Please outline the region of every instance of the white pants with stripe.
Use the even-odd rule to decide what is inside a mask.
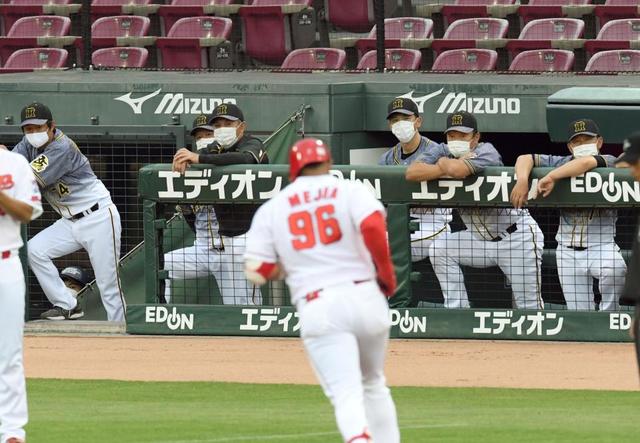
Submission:
[[[334,407],[337,424],[345,442],[363,443],[369,440],[355,438],[367,432],[372,437],[374,442],[395,443],[400,441],[395,406],[384,375],[384,363],[390,328],[390,316],[387,301],[374,281],[356,284],[352,283],[325,288],[316,299],[297,303],[300,318],[301,334],[306,352],[325,393]]]
[[[25,309],[25,282],[20,259],[16,256],[8,259],[0,260],[0,442],[5,443],[9,438],[14,437],[21,439],[25,438],[24,427],[28,420],[27,402],[23,361],[23,332]]]
[[[262,305],[260,289],[248,282],[244,274],[244,256],[246,236],[241,235],[234,237],[220,236],[225,250],[211,249],[208,244],[197,243],[190,247],[172,251],[164,255],[164,269],[169,272],[169,278],[165,284],[165,299],[169,304],[171,292],[171,279],[190,279],[203,278],[213,275],[216,279],[224,305]]]
[[[561,285],[568,310],[595,310],[595,304],[593,290],[593,278],[598,279],[602,300],[599,307],[601,311],[613,311],[619,309],[619,299],[624,287],[627,267],[625,262],[620,253],[620,248],[614,243],[589,246],[585,251],[577,251],[562,245],[558,246],[556,253],[557,267]]]
[[[498,242],[479,240],[469,230],[441,235],[432,244],[430,250],[430,259],[443,293],[446,308],[466,308],[470,307],[460,265],[478,268],[497,266],[502,270],[511,286],[515,307],[522,309],[542,309],[541,288],[541,269],[544,238],[537,224],[519,224],[517,230],[511,234],[502,234],[503,239]]]
[[[448,223],[444,226],[440,225],[439,226],[421,223],[419,230],[411,234],[411,258],[412,262],[423,260],[429,256],[429,249],[434,240],[450,230]]]
[[[87,251],[106,312],[109,321],[123,322],[126,308],[118,273],[118,262],[120,257],[121,239],[121,223],[119,213],[115,205],[110,204],[76,221],[61,218],[52,225],[40,232],[28,242],[29,264],[45,294],[52,304],[68,310],[74,308],[78,302],[60,278],[59,273],[52,260],[83,249]]]

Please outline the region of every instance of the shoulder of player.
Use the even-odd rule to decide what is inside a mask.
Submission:
[[[245,150],[264,149],[264,145],[262,141],[258,138],[254,136],[249,134],[245,134],[237,143],[237,150]]]

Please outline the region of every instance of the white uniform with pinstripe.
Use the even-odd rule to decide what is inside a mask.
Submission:
[[[73,141],[57,129],[54,140],[41,150],[30,145],[25,138],[14,148],[13,152],[23,155],[30,163],[44,197],[61,218],[31,239],[28,244],[29,264],[49,301],[55,306],[70,310],[76,308],[77,300],[63,282],[52,260],[85,248],[88,253],[109,321],[124,321],[125,303],[120,284],[118,270],[121,242],[121,225],[119,212],[112,202],[110,194],[104,185],[95,175],[88,160]]]
[[[585,209],[561,210],[560,221],[556,238],[558,245],[556,252],[557,268],[563,294],[569,310],[596,310],[593,291],[593,278],[598,279],[602,300],[598,309],[605,311],[618,310],[620,297],[624,287],[627,266],[615,241],[617,215],[617,211],[605,208],[599,209]],[[574,159],[571,155],[565,156],[543,155],[534,154],[534,167],[559,167]],[[606,167],[614,167],[615,157],[608,155],[600,155]]]
[[[470,307],[460,265],[478,268],[497,266],[502,270],[511,286],[515,307],[523,309],[543,309],[541,295],[541,269],[544,238],[539,226],[526,210],[491,208],[466,208],[458,210],[467,230],[453,233],[448,232],[437,238],[430,247],[429,256],[441,286],[446,308],[466,308]],[[475,175],[488,166],[503,166],[502,160],[496,149],[489,143],[480,143],[468,158],[464,160]],[[440,151],[429,152],[428,157],[419,160],[434,164],[439,157],[451,157],[448,147],[444,144]]]

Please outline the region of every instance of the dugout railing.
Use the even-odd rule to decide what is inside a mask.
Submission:
[[[566,309],[555,271],[555,256],[557,245],[554,240],[559,210],[618,211],[616,242],[621,248],[623,257],[628,260],[637,216],[635,208],[640,200],[640,184],[635,183],[627,171],[611,169],[597,169],[584,176],[558,182],[550,197],[530,200],[529,209],[546,236],[542,253],[542,286],[543,309],[521,310],[513,307],[510,285],[498,268],[478,269],[462,267],[471,305],[470,309],[445,309],[428,259],[415,263],[411,263],[411,232],[418,228],[411,217],[413,208],[489,209],[503,211],[510,209],[509,195],[514,184],[513,168],[488,168],[483,174],[462,180],[445,179],[428,183],[410,183],[405,180],[403,167],[362,167],[336,166],[333,173],[346,179],[362,180],[387,207],[390,243],[399,284],[397,293],[390,301],[394,337],[421,338],[471,338],[602,341],[626,341],[631,321],[631,310],[627,305],[610,312],[591,310],[574,311]],[[262,300],[260,305],[237,304],[219,295],[226,283],[212,277],[171,280],[171,292],[166,291],[169,264],[165,262],[165,253],[193,245],[193,234],[186,221],[185,208],[215,204],[240,218],[249,204],[259,204],[286,185],[287,168],[283,166],[252,167],[238,166],[219,168],[195,167],[185,176],[172,172],[169,165],[150,165],[141,169],[139,176],[139,193],[143,203],[145,263],[145,303],[130,305],[127,314],[127,331],[136,334],[177,334],[290,336],[297,334],[297,316],[289,303],[287,291],[282,283],[274,283],[261,288]],[[537,168],[532,171],[532,189],[548,169]],[[455,215],[451,225],[452,230],[464,229]],[[241,272],[236,272],[220,278],[243,279]],[[168,293],[171,297],[168,305],[163,298]],[[205,253],[195,260],[208,260]],[[596,284],[594,297],[599,297]]]

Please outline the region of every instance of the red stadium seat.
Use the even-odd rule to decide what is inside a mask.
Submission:
[[[71,0],[10,0],[5,3],[0,5],[0,17],[2,20],[2,27],[4,34],[8,31],[18,19],[24,17],[51,14],[44,10],[51,5],[58,5],[58,8],[63,8],[64,10],[56,9],[56,15],[67,15],[79,11],[81,5],[71,5]]]
[[[146,36],[148,32],[151,20],[147,17],[124,15],[123,16],[105,17],[99,19],[93,23],[91,28],[92,38],[96,38],[139,37]]]
[[[433,28],[433,20],[424,18],[410,17],[402,17],[398,18],[389,18],[385,19],[385,48],[397,48],[402,47],[402,40],[408,41],[428,39],[432,36]],[[366,39],[360,39],[355,43],[360,55],[372,50],[376,50],[377,44],[376,35],[377,31],[377,27],[373,26]]]
[[[254,0],[251,6],[245,6],[238,11],[242,21],[242,30],[245,53],[250,57],[265,63],[281,65],[289,52],[294,48],[291,22],[288,14],[284,13],[281,6],[292,4],[300,5],[309,8],[312,2],[311,0]]]
[[[611,72],[640,71],[640,50],[611,50],[609,51],[602,51],[595,54],[589,59],[585,68],[585,72]]]
[[[3,68],[8,69],[45,69],[62,68],[66,65],[68,54],[67,50],[56,48],[28,48],[15,51],[8,59]]]
[[[93,22],[103,17],[123,15],[130,12],[123,11],[125,7],[150,5],[151,0],[92,0],[91,7],[91,17]]]
[[[385,66],[387,69],[400,70],[419,70],[422,57],[420,51],[411,49],[392,48],[394,49],[385,49]],[[363,70],[376,69],[377,65],[377,51],[369,51],[362,57],[357,66],[357,70]]]
[[[352,32],[368,32],[374,24],[374,0],[324,0],[326,19],[331,23],[340,29]],[[388,16],[392,14],[399,3],[395,0],[384,0],[385,8],[385,14]]]
[[[489,8],[497,6],[507,6],[514,5],[515,0],[456,0],[453,5],[444,5],[441,11],[445,21],[445,23],[449,25],[458,20],[463,19],[489,17]]]
[[[533,20],[547,18],[566,17],[570,9],[578,11],[577,16],[582,15],[583,12],[587,14],[591,12],[589,9],[579,8],[591,4],[591,0],[529,0],[528,4],[520,7],[517,12],[522,18],[525,24]]]
[[[71,20],[67,17],[47,15],[42,16],[24,17],[17,20],[9,31],[7,37],[0,37],[0,60],[5,61],[14,52],[18,49],[40,47],[38,46],[60,47],[73,45],[74,38],[70,37],[65,38],[69,33],[71,24]]]
[[[209,49],[225,42],[227,43],[231,34],[232,22],[230,18],[208,17],[189,17],[178,20],[170,30],[166,38],[157,38],[156,44],[160,53],[162,67],[176,69],[203,69],[209,67]]]
[[[640,10],[640,0],[607,0],[604,5],[597,5],[594,10],[594,15],[598,18],[599,26],[601,27],[609,21],[624,18],[635,18],[640,17],[639,8]]]
[[[228,5],[233,4],[236,0],[172,0],[170,5],[163,5],[158,9],[157,13],[161,20],[161,27],[165,36],[169,29],[170,30],[177,20],[181,18],[188,17],[205,16],[206,15],[204,8],[205,6],[216,5]]]
[[[575,40],[580,39],[583,34],[585,25],[582,20],[569,18],[550,18],[534,20],[526,24],[517,40],[509,41],[506,46],[510,54],[514,56],[521,51],[535,49],[556,49],[560,41]],[[578,48],[582,46],[582,42],[579,42]]]
[[[636,44],[640,39],[640,19],[618,19],[607,22],[602,28],[598,34],[596,40],[590,40],[585,43],[585,49],[587,53],[592,54],[599,51],[618,49],[631,49],[632,44]]]
[[[144,48],[130,47],[113,47],[111,48],[104,48],[94,51],[92,55],[92,64],[97,67],[120,68],[142,68],[146,66],[148,55],[148,50]]]
[[[497,64],[498,56],[496,51],[488,49],[456,49],[442,52],[436,59],[432,67],[432,71],[480,71],[495,70]]]
[[[327,70],[338,70],[345,68],[346,58],[346,54],[344,50],[333,48],[309,48],[295,50],[288,54],[280,68],[285,69]]]
[[[564,72],[572,70],[575,60],[574,51],[549,49],[543,49],[541,50],[532,50],[519,53],[514,59],[509,67],[509,71],[557,72]]]
[[[509,25],[507,19],[491,18],[475,18],[471,19],[460,19],[451,24],[444,34],[443,39],[434,40],[431,47],[437,55],[444,50],[474,48],[478,45],[477,41],[482,41],[502,39],[506,37]]]

